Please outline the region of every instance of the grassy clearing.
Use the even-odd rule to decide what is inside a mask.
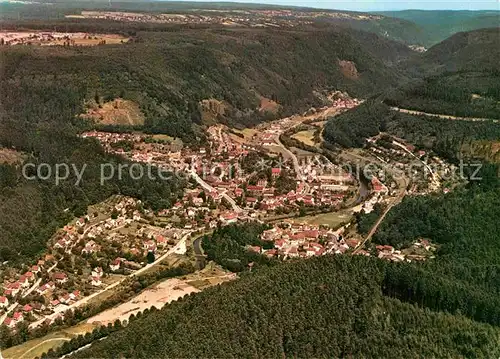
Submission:
[[[301,131],[293,135],[292,138],[293,138],[309,146],[315,146],[316,144],[314,140],[314,138],[315,130],[307,130],[305,131]]]
[[[250,140],[254,135],[258,133],[258,131],[254,129],[248,128],[242,129],[244,130],[233,129],[234,132],[242,134],[245,138],[245,140]]]
[[[336,228],[348,222],[352,219],[352,214],[344,211],[336,212],[322,214],[311,216],[302,217],[294,219],[291,219],[292,222],[297,223],[304,223],[312,225],[327,225],[331,228]]]
[[[167,142],[169,143],[173,141],[174,139],[173,137],[163,134],[156,134],[152,136],[153,140]]]

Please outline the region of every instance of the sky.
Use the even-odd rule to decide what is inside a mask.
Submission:
[[[359,11],[382,11],[412,9],[437,10],[500,10],[500,0],[377,0],[285,0],[239,0],[239,2],[254,3],[262,3],[282,5],[288,5],[314,7],[320,8]],[[197,0],[200,1],[209,2],[209,0]]]

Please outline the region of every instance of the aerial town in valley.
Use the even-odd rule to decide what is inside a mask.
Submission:
[[[500,8],[472,0],[467,9],[458,1],[434,12],[437,2],[406,9],[403,1],[375,1],[235,0],[0,0],[0,337],[0,359],[292,357],[373,358],[500,358],[500,246],[500,72],[498,66]]]
[[[249,245],[248,251],[285,260],[330,254],[349,254],[373,256],[390,261],[409,261],[431,259],[436,248],[429,239],[421,239],[408,248],[396,249],[390,246],[370,246],[353,228],[354,215],[359,212],[370,213],[378,206],[389,208],[408,194],[422,194],[434,191],[448,191],[453,185],[444,181],[434,165],[445,172],[454,170],[434,155],[421,151],[399,139],[382,134],[369,139],[363,153],[374,165],[369,178],[362,181],[339,164],[334,163],[320,151],[315,151],[313,138],[320,134],[325,117],[348,110],[362,102],[336,91],[328,106],[305,113],[261,124],[255,128],[238,130],[219,124],[207,128],[206,146],[189,147],[172,138],[135,132],[121,133],[94,131],[82,133],[80,137],[98,140],[106,151],[126,158],[135,163],[154,166],[185,181],[187,185],[183,197],[170,208],[157,211],[144,207],[140,200],[123,196],[116,196],[103,203],[90,207],[85,215],[72,221],[58,231],[49,242],[47,252],[33,265],[15,269],[5,265],[2,272],[3,289],[0,298],[0,320],[6,326],[14,330],[23,322],[33,328],[57,322],[69,310],[86,305],[90,299],[115,287],[127,279],[138,275],[171,255],[186,255],[191,239],[220,227],[240,222],[257,221],[268,224],[269,228],[262,233],[261,240],[272,244],[269,249]],[[409,167],[416,177],[409,187],[406,178],[396,178],[396,171],[408,174]],[[315,218],[326,214],[334,217],[338,215],[338,222],[323,223]],[[287,145],[291,139],[299,147]],[[390,170],[384,167],[393,164]]]

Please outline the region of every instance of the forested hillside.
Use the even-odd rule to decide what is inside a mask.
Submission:
[[[225,116],[236,124],[254,124],[262,121],[262,114],[258,110],[261,97],[273,99],[283,106],[284,114],[292,114],[321,104],[313,94],[313,90],[334,89],[343,90],[357,96],[363,96],[398,83],[402,76],[392,67],[410,55],[411,51],[402,45],[374,36],[368,37],[361,32],[326,26],[290,30],[205,28],[191,29],[184,27],[163,26],[146,31],[148,25],[138,25],[137,32],[132,25],[128,30],[135,33],[131,43],[121,45],[86,48],[2,48],[2,80],[19,86],[38,86],[37,82],[42,84],[64,82],[77,104],[92,99],[97,95],[106,98],[122,97],[138,102],[146,118],[145,127],[148,131],[166,133],[189,142],[195,141],[198,135],[191,125],[200,121],[198,102],[205,99],[224,101],[226,107]],[[68,26],[75,31],[110,31],[117,25],[101,23],[84,22]],[[344,69],[346,62],[352,62],[353,70]],[[48,23],[45,28],[58,25]],[[26,90],[20,89],[21,96]]]
[[[418,110],[430,113],[454,115],[464,117],[500,118],[500,73],[498,67],[498,60],[500,56],[500,27],[489,29],[485,29],[464,33],[459,33],[431,48],[428,52],[411,58],[405,65],[408,72],[414,74],[424,76],[423,80],[409,82],[404,86],[390,92],[386,95],[385,102],[390,105],[413,110]]]
[[[500,12],[492,10],[478,11],[445,11],[403,10],[405,11],[392,11],[376,12],[378,14],[410,22],[418,26],[427,36],[425,45],[430,46],[438,43],[458,32],[471,31],[483,28],[498,27]]]
[[[500,325],[499,297],[500,289],[500,278],[498,268],[500,253],[498,245],[500,229],[500,181],[498,176],[499,166],[485,165],[481,172],[481,181],[471,181],[468,189],[445,195],[409,198],[389,213],[374,238],[377,243],[391,244],[397,247],[403,246],[419,238],[428,238],[439,246],[435,260],[429,261],[422,265],[404,264],[389,266],[385,284],[385,290],[387,294],[431,309],[462,314],[479,321]]]
[[[272,358],[283,357],[372,357],[376,358],[459,357],[493,357],[499,354],[499,331],[491,326],[475,323],[463,317],[431,312],[382,296],[380,286],[383,276],[382,262],[364,258],[345,256],[327,256],[289,263],[251,273],[238,281],[208,290],[172,304],[160,311],[147,314],[129,324],[124,330],[110,334],[108,338],[74,354],[75,358],[102,357],[130,357],[139,358],[162,357],[212,357],[223,358],[248,356]]]

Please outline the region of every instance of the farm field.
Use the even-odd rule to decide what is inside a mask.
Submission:
[[[180,279],[172,278],[146,289],[140,294],[129,301],[111,309],[105,311],[89,319],[86,323],[98,325],[106,325],[109,323],[113,323],[118,319],[121,321],[128,320],[130,316],[153,306],[159,309],[167,304],[180,298],[187,294],[199,292],[199,290]]]
[[[302,217],[288,220],[295,223],[304,223],[312,225],[327,225],[331,228],[336,228],[348,222],[352,219],[352,215],[346,211],[327,213],[311,216]]]
[[[91,46],[113,44],[120,44],[128,42],[130,38],[115,34],[103,34],[85,33],[81,32],[73,33],[38,31],[0,31],[0,40],[6,45],[23,45],[46,46]]]

